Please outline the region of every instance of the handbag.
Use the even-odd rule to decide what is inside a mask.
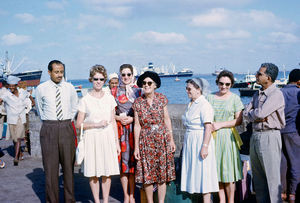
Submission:
[[[84,159],[85,149],[84,151],[85,145],[84,147],[83,131],[83,123],[81,124],[80,135],[80,139],[77,146],[76,151],[76,162],[79,166],[81,164]]]

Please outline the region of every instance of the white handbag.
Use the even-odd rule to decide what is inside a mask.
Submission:
[[[77,146],[76,151],[76,164],[80,165],[84,159],[84,153],[85,155],[84,149],[85,145],[84,147],[83,131],[83,123],[81,124],[80,135],[80,139]]]

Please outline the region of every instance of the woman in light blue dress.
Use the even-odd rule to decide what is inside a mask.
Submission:
[[[205,79],[199,78],[194,78],[186,81],[187,85],[186,88],[187,94],[191,101],[189,104],[183,117],[183,122],[186,127],[182,156],[181,186],[181,190],[191,194],[196,193],[203,193],[203,202],[210,202],[210,193],[219,191],[215,156],[214,141],[211,137],[211,123],[213,122],[214,114],[212,106],[209,103],[204,97],[208,92],[208,83]]]

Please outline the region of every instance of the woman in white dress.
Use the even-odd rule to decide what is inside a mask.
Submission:
[[[183,123],[186,127],[182,156],[181,186],[181,190],[191,194],[196,193],[203,193],[203,202],[210,202],[210,193],[219,191],[217,173],[213,139],[211,139],[211,124],[213,121],[213,109],[204,96],[208,93],[209,84],[205,79],[199,78],[194,78],[186,81],[187,85],[186,90],[188,96],[191,100],[183,116]]]
[[[120,148],[118,139],[117,128],[115,118],[115,111],[116,103],[114,97],[110,94],[106,93],[102,88],[107,78],[107,74],[105,68],[101,65],[96,65],[91,68],[90,73],[89,81],[93,83],[93,89],[85,96],[81,99],[78,108],[77,126],[79,129],[83,122],[84,135],[85,153],[83,165],[84,176],[89,177],[89,181],[95,202],[100,203],[99,193],[100,189],[98,177],[102,177],[102,187],[103,201],[107,203],[111,184],[111,175],[119,175],[118,156],[120,152]]]

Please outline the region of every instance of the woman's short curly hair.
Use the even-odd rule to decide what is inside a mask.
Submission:
[[[216,79],[216,83],[218,86],[218,83],[221,77],[228,77],[231,81],[231,87],[233,86],[235,79],[234,81],[234,77],[233,73],[227,70],[222,70],[224,71],[221,71],[218,75]]]
[[[103,75],[105,79],[104,83],[105,81],[106,83],[107,77],[107,72],[104,66],[100,65],[95,65],[90,69],[90,73],[89,80],[91,83],[93,80],[94,75],[97,73],[99,73]]]

